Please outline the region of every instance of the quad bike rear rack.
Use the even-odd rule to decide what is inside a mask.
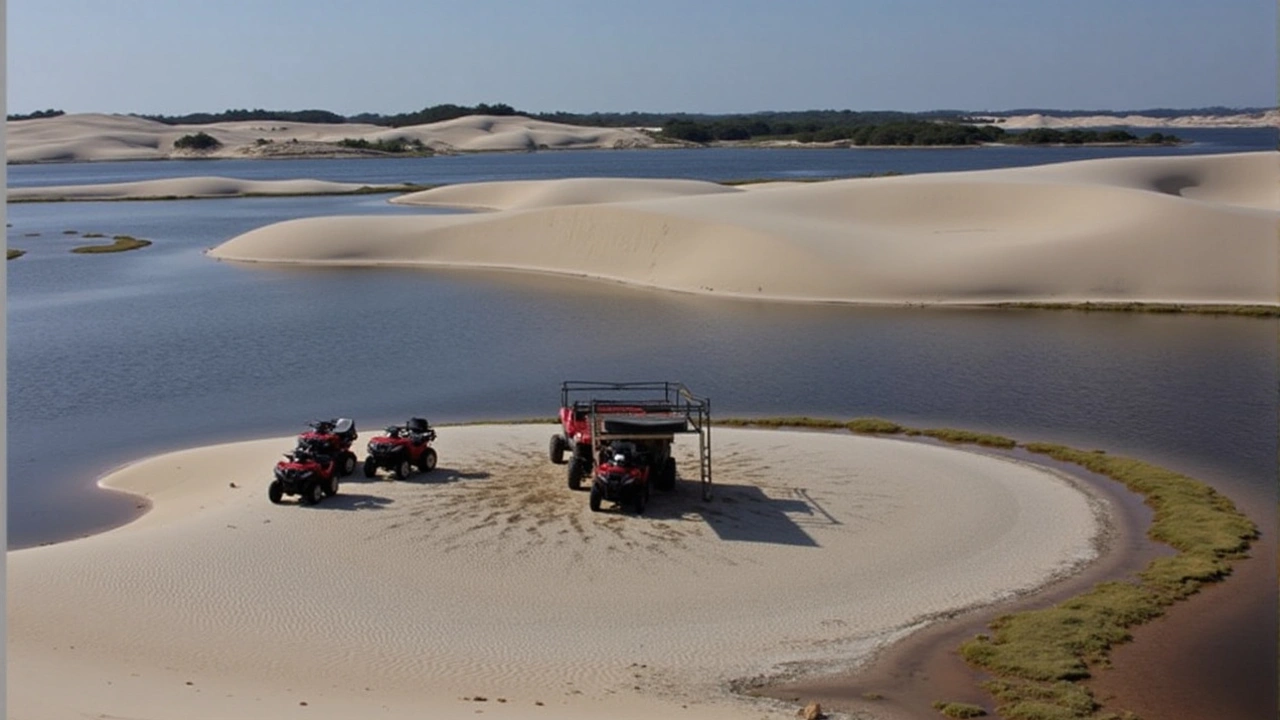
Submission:
[[[666,381],[617,383],[588,381],[564,381],[561,391],[561,407],[572,407],[575,416],[586,418],[590,421],[593,458],[599,456],[602,445],[616,440],[673,441],[676,434],[697,434],[699,438],[699,474],[702,500],[711,500],[712,469],[711,456],[711,417],[710,400],[693,394],[683,383]]]

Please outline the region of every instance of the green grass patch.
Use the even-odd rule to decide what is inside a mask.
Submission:
[[[103,245],[90,245],[73,248],[70,252],[82,254],[91,254],[121,252],[142,248],[151,245],[151,241],[140,239],[125,235],[116,235],[111,244]]]
[[[920,434],[947,442],[958,444],[975,444],[990,447],[1009,449],[1016,447],[1016,441],[1002,436],[949,428],[920,430]]]
[[[897,434],[903,432],[904,428],[898,424],[884,419],[867,417],[868,418],[856,418],[846,423],[846,427],[851,431],[855,433],[866,434]]]
[[[716,425],[731,427],[789,428],[828,429],[846,429],[847,423],[843,421],[803,416],[782,416],[784,417],[761,418],[731,418],[714,421]]]
[[[1017,309],[1072,310],[1086,312],[1120,312],[1166,314],[1195,314],[1228,315],[1254,317],[1280,317],[1280,306],[1271,305],[1235,304],[1192,304],[1170,303],[1116,302],[1053,303],[1047,302],[1010,302],[995,304],[995,307]]]
[[[94,232],[85,233],[81,236],[84,238],[101,238],[106,236],[102,233]]]
[[[987,714],[985,710],[979,706],[965,703],[936,701],[931,705],[943,715],[952,718],[968,718],[981,717]]]
[[[24,255],[26,251],[18,249],[12,248],[7,248],[7,260],[15,259]]]

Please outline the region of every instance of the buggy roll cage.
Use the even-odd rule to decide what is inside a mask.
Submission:
[[[699,457],[701,493],[703,500],[711,500],[712,467],[711,462],[711,418],[710,399],[694,395],[683,383],[666,381],[628,382],[564,381],[561,390],[561,408],[572,408],[574,418],[588,420],[591,428],[592,456],[598,457],[602,443],[618,440],[634,440],[673,439],[674,433],[697,433],[699,437]],[[669,423],[646,433],[642,424],[623,432],[609,432],[604,421],[635,418],[683,420],[683,430],[672,429]]]

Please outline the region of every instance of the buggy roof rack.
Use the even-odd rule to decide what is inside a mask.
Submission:
[[[561,390],[561,407],[573,407],[574,414],[581,418],[590,419],[593,450],[598,453],[600,444],[615,440],[671,440],[675,434],[697,433],[699,437],[699,455],[700,477],[704,501],[710,499],[711,471],[710,432],[711,420],[710,399],[695,395],[684,383],[666,381],[622,382],[564,381]]]

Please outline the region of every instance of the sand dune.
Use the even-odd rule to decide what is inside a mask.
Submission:
[[[170,197],[211,198],[251,195],[288,195],[354,192],[364,186],[357,184],[305,179],[258,181],[221,177],[206,176],[133,182],[95,184],[68,186],[53,186],[10,188],[7,193],[8,201],[103,200],[160,198]]]
[[[643,147],[653,145],[652,137],[636,129],[581,127],[535,120],[519,116],[471,116],[443,122],[398,128],[356,123],[335,124],[264,121],[227,122],[204,125],[170,125],[132,116],[93,114],[76,114],[6,123],[6,154],[9,163],[161,159],[197,156],[218,158],[299,155],[368,154],[364,151],[336,146],[343,139],[386,140],[418,140],[436,152],[491,151],[518,151],[540,149]],[[218,150],[198,153],[174,149],[174,140],[202,131],[223,143]]]
[[[471,266],[575,275],[679,291],[798,301],[890,303],[1101,302],[1154,302],[1268,304],[1280,302],[1278,223],[1280,216],[1280,167],[1273,152],[1232,155],[1109,159],[1027,168],[833,181],[751,191],[709,188],[706,183],[679,181],[547,181],[539,183],[494,183],[438,189],[402,198],[402,202],[451,202],[499,210],[475,215],[440,217],[353,217],[304,219],[263,227],[227,241],[209,253],[219,259],[270,262]]]
[[[1132,114],[1122,115],[1100,115],[1065,117],[1037,114],[1003,117],[985,117],[975,116],[974,120],[985,120],[1009,129],[1054,128],[1080,128],[1126,126],[1141,128],[1256,127],[1280,127],[1280,110],[1274,109],[1259,113],[1243,113],[1232,115],[1191,115],[1172,117],[1155,117]]]
[[[549,425],[442,427],[437,471],[402,482],[359,479],[316,508],[269,504],[265,490],[270,468],[290,437],[189,450],[141,461],[107,478],[105,485],[148,497],[154,509],[129,525],[91,538],[8,553],[8,710],[14,718],[165,717],[293,717],[492,717],[791,717],[795,706],[753,705],[726,695],[726,680],[755,673],[850,665],[933,617],[1035,588],[1096,556],[1102,507],[1058,475],[1013,460],[927,444],[826,433],[715,429],[715,499],[702,502],[695,482],[682,481],[677,493],[655,495],[645,516],[589,512],[584,495],[565,488],[562,468],[544,458]],[[693,467],[694,444],[676,443],[682,467]]]
[[[552,180],[510,181],[456,184],[398,196],[390,201],[399,204],[430,206],[444,206],[485,210],[505,210],[621,202],[739,192],[735,188],[707,181],[616,178],[569,178]]]

